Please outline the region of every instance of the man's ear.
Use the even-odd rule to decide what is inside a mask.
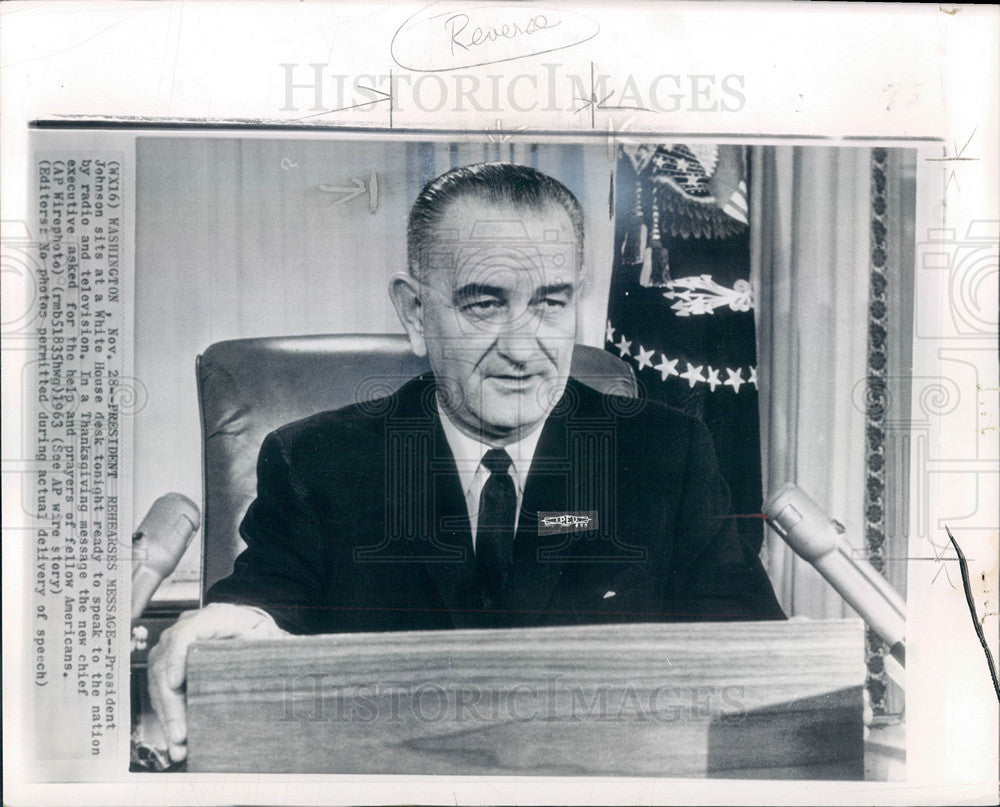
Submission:
[[[389,292],[398,316],[408,335],[413,353],[418,356],[425,356],[427,352],[426,343],[424,338],[423,307],[421,296],[421,287],[417,280],[409,273],[398,273],[390,279]]]

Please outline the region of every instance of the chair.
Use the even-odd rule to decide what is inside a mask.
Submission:
[[[405,335],[322,335],[231,340],[212,344],[197,360],[196,371],[202,430],[204,492],[202,592],[231,573],[235,559],[245,546],[238,533],[239,524],[256,491],[256,459],[265,435],[282,425],[320,411],[337,408],[392,393],[411,378],[429,370],[426,359],[413,356]],[[602,349],[576,345],[571,372],[575,378],[604,393],[638,397],[638,387],[631,367]]]

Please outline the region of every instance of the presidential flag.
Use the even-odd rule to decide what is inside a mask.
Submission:
[[[750,265],[746,148],[734,145],[676,144],[619,146],[615,184],[615,252],[606,330],[606,349],[632,364],[644,395],[701,418],[712,434],[721,470],[731,491],[734,513],[741,533],[757,551],[763,542],[761,469],[753,292],[749,283]]]

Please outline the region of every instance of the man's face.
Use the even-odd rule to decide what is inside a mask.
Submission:
[[[473,199],[451,201],[422,259],[421,308],[424,341],[431,366],[437,378],[440,404],[458,425],[473,436],[500,445],[519,439],[541,425],[563,392],[570,367],[576,332],[579,285],[579,250],[568,213],[557,205],[539,211],[514,209]]]

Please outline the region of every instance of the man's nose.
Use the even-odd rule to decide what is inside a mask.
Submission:
[[[510,322],[499,334],[496,341],[496,349],[499,354],[513,363],[524,364],[532,360],[537,354],[539,347],[537,337],[537,324],[530,321],[531,317],[521,317],[521,322]]]

